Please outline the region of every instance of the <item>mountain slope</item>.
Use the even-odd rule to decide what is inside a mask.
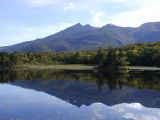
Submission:
[[[11,52],[15,51],[28,52],[38,52],[55,51],[59,52],[62,51],[66,51],[85,50],[94,49],[99,47],[118,46],[122,46],[128,44],[136,43],[149,42],[153,42],[160,41],[160,22],[153,22],[151,23],[146,23],[136,28],[126,27],[122,27],[109,24],[100,28],[93,27],[89,25],[84,26],[80,24],[79,23],[64,30],[50,36],[40,39],[35,40],[33,41],[25,42],[18,44],[6,47],[4,47],[0,50]]]

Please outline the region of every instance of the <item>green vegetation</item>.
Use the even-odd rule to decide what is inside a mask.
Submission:
[[[11,69],[13,67],[14,63],[13,62],[15,61],[12,61],[12,55],[4,52],[2,53],[0,53],[0,70],[3,69]]]
[[[104,49],[100,48],[96,51],[89,51],[69,52],[57,52],[59,53],[53,52],[32,53],[22,53],[18,52],[10,53],[1,52],[0,55],[0,64],[1,68],[11,68],[16,66],[37,65],[45,65],[72,64],[96,65],[98,65],[102,67],[111,67],[116,68],[122,66],[153,66],[160,67],[160,42],[155,42],[157,43],[149,43],[141,44],[129,45],[119,48],[112,48]]]
[[[125,56],[125,52],[120,49],[113,49],[112,48],[108,49],[108,51],[107,56],[105,60],[101,66],[103,68],[109,68],[110,71],[110,68],[115,69],[119,69],[119,67],[126,66],[130,63],[127,61],[127,57]]]

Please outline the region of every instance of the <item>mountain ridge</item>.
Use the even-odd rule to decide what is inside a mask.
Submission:
[[[115,47],[119,47],[128,44],[140,43],[147,42],[155,42],[160,41],[160,22],[148,22],[150,23],[145,23],[138,27],[125,27],[117,26],[112,24],[108,24],[101,27],[94,27],[88,24],[86,25],[82,25],[78,23],[59,32],[44,38],[40,38],[32,41],[29,41],[9,46],[5,47],[1,47],[1,51],[13,52],[17,51],[18,52],[49,52],[56,51],[54,52],[72,51],[85,50],[98,49],[96,48],[101,47],[105,48],[111,46]]]

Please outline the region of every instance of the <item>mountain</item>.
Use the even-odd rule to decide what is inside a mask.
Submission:
[[[151,23],[146,23],[141,25],[141,26],[135,28],[129,27],[123,27],[117,26],[110,24],[98,28],[92,26],[88,24],[83,26],[79,23],[68,28],[55,34],[51,35],[50,36],[32,41],[25,42],[18,44],[1,48],[0,50],[11,52],[15,51],[26,52],[38,52],[57,51],[55,52],[68,51],[86,50],[95,49],[101,47],[105,48],[111,46],[122,46],[128,44],[138,43],[149,42],[155,42],[160,41],[160,22],[149,22]]]

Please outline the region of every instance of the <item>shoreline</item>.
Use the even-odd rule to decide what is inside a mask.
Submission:
[[[92,65],[88,65],[78,64],[68,64],[64,65],[23,65],[22,67],[25,69],[52,69],[67,70],[95,70],[93,69],[97,66]]]
[[[128,69],[132,71],[160,71],[160,67],[155,67],[141,66],[128,66]]]
[[[97,70],[98,66],[94,65],[90,65],[78,64],[64,64],[60,65],[20,65],[22,66],[18,65],[13,68],[10,68],[14,70],[29,69],[52,69],[67,70]],[[124,66],[125,69],[123,69],[123,67],[118,68],[120,69],[116,69],[116,71],[122,71],[126,70],[133,71],[160,71],[160,67],[156,67],[140,66]],[[109,66],[108,68],[106,67],[107,70],[109,67],[109,71],[110,70]],[[0,69],[1,70],[7,70],[5,69]],[[9,68],[8,70],[10,70]]]

